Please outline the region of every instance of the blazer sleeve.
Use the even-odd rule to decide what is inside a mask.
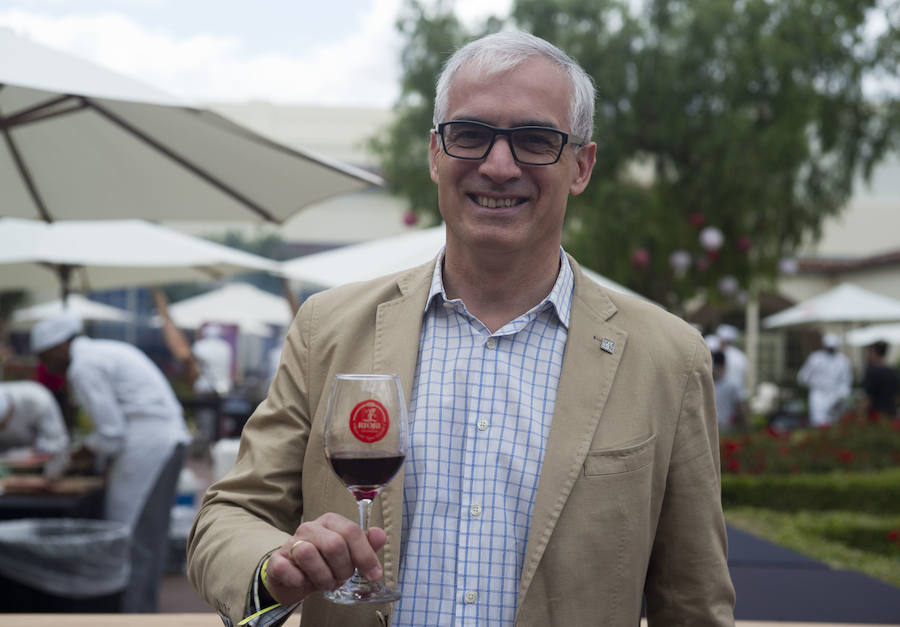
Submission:
[[[645,590],[647,617],[650,626],[733,626],[734,591],[727,564],[727,542],[721,499],[718,433],[710,354],[697,334],[678,419],[662,505],[648,570]]]
[[[267,396],[245,424],[235,465],[223,478],[212,485],[205,495],[188,540],[188,578],[206,601],[235,624],[241,620],[260,560],[264,555],[283,544],[300,523],[303,510],[301,491],[302,468],[311,424],[308,393],[309,335],[315,313],[315,298],[308,300],[300,310],[287,335],[280,364]]]

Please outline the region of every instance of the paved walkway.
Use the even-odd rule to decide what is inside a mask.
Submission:
[[[822,623],[843,623],[900,625],[900,589],[857,572],[832,569],[824,564],[729,526],[729,565],[737,596],[735,618],[743,620],[786,621]]]

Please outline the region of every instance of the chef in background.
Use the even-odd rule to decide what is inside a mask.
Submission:
[[[69,459],[69,437],[62,414],[56,400],[47,388],[35,381],[24,380],[0,382],[0,453],[18,448],[29,448],[38,455],[45,454],[51,455],[42,469],[45,478],[53,480],[58,479],[66,469]]]
[[[138,348],[122,341],[93,339],[82,336],[82,321],[69,311],[34,325],[31,334],[31,349],[51,373],[65,375],[77,404],[91,419],[95,429],[84,440],[84,447],[106,466],[105,518],[127,524],[131,530],[131,576],[122,596],[122,611],[152,613],[157,609],[159,583],[163,575],[167,555],[170,512],[189,437],[179,403],[168,381],[156,365]]]

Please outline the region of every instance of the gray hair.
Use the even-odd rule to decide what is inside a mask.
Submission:
[[[434,127],[443,122],[448,110],[448,93],[452,78],[459,69],[470,62],[487,77],[513,68],[535,55],[540,55],[555,63],[567,73],[573,88],[573,96],[569,116],[571,134],[590,140],[592,135],[594,110],[595,90],[593,80],[578,63],[557,47],[543,39],[521,31],[504,31],[485,36],[467,44],[455,52],[447,61],[437,81],[433,119]]]

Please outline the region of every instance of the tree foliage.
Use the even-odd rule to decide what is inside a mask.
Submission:
[[[596,83],[598,94],[594,139],[598,145],[598,162],[587,192],[570,200],[564,244],[584,264],[673,308],[703,290],[711,301],[732,296],[755,279],[775,276],[778,262],[818,236],[824,218],[838,213],[847,203],[856,176],[865,175],[896,144],[900,122],[896,69],[900,64],[900,8],[896,0],[646,0],[636,11],[627,0],[516,0],[509,21],[560,46],[583,65]],[[403,57],[404,77],[396,124],[376,142],[388,180],[417,210],[436,215],[436,193],[428,176],[426,130],[431,127],[434,81],[446,56],[465,41],[503,26],[496,18],[470,33],[452,15],[452,5],[440,3],[430,11],[413,0],[397,25],[407,38]],[[701,246],[699,234],[705,227],[717,228],[725,238],[722,247],[711,251]],[[676,250],[691,264],[683,271],[674,270],[670,260]]]

